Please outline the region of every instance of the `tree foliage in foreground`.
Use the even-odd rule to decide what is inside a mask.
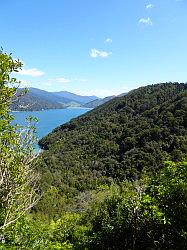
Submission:
[[[31,124],[28,128],[23,131],[22,127],[12,125],[11,122],[14,119],[10,113],[10,106],[12,99],[15,95],[17,87],[20,83],[11,75],[21,69],[22,63],[18,60],[14,60],[11,55],[6,54],[1,49],[0,54],[0,239],[4,244],[6,241],[6,235],[10,228],[15,225],[20,218],[25,215],[38,200],[38,196],[36,192],[38,188],[37,183],[38,176],[35,173],[30,166],[33,159],[32,149],[33,135],[33,128]],[[31,122],[32,118],[29,118],[29,122]]]
[[[40,216],[34,218],[36,219],[28,218],[22,223],[17,223],[17,230],[9,234],[10,245],[10,249],[17,249],[18,245],[22,249],[59,249],[63,250],[70,249],[78,250],[83,249],[99,249],[108,250],[112,249],[149,250],[163,250],[167,249],[172,250],[182,250],[187,248],[187,225],[186,221],[187,215],[187,162],[173,163],[175,162],[166,162],[164,168],[157,175],[150,177],[144,175],[137,181],[124,181],[119,184],[105,185],[101,186],[95,191],[90,191],[90,201],[86,203],[84,211],[80,212],[66,212],[57,220],[51,220],[47,221]]]
[[[150,179],[144,178],[133,183],[127,182],[122,183],[120,186],[114,186],[106,197],[101,202],[93,204],[87,215],[88,221],[91,221],[92,228],[91,231],[92,239],[89,245],[89,249],[174,249],[186,249],[187,245],[187,162],[182,162],[177,164],[172,162],[167,162],[163,170],[158,174]]]

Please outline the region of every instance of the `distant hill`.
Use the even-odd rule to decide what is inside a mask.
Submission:
[[[68,92],[64,91],[60,92],[50,92],[43,90],[35,88],[29,88],[29,92],[25,94],[18,98],[15,98],[11,107],[12,110],[18,110],[23,111],[23,110],[27,111],[32,110],[32,111],[37,110],[54,109],[58,109],[70,107],[81,107],[85,102],[96,99],[98,98],[94,96],[81,96]],[[18,97],[23,89],[19,88],[17,92]]]
[[[95,108],[101,105],[102,105],[107,102],[111,100],[116,97],[121,97],[127,95],[127,93],[123,93],[117,96],[114,95],[103,98],[100,98],[85,104],[84,103],[84,107],[89,108]]]
[[[89,102],[93,101],[100,98],[97,98],[99,97],[92,95],[94,96],[85,96],[79,95],[65,91],[61,91],[59,92],[54,92],[52,93],[59,96],[59,97],[71,99],[73,101],[81,104],[85,104]]]
[[[97,99],[85,104],[84,103],[84,107],[89,108],[94,108],[99,106],[107,102],[116,97],[117,96],[108,96],[110,97],[106,97],[102,99]]]
[[[54,93],[39,89],[35,88],[29,88],[29,94],[30,92],[33,96],[34,95],[39,98],[44,99],[47,101],[54,102],[62,103],[65,104],[69,103],[74,100],[68,98],[57,95]]]
[[[23,89],[19,89],[17,92],[17,98],[14,98],[13,103],[11,106],[11,110],[18,111],[35,111],[51,109],[61,109],[66,107],[65,105],[56,101],[55,102],[55,97],[51,95],[48,95],[48,92],[35,89],[30,89],[29,92],[23,95],[21,95],[21,93]]]

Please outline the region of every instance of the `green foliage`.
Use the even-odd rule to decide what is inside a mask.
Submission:
[[[163,161],[168,160],[179,161],[183,160],[187,152],[187,85],[176,83],[166,83],[139,88],[130,92],[126,95],[112,100],[80,117],[73,120],[57,128],[47,136],[42,139],[39,143],[42,148],[46,149],[41,155],[36,167],[42,174],[42,182],[43,190],[47,190],[52,186],[57,188],[59,196],[66,196],[71,204],[73,198],[83,192],[96,189],[98,185],[109,184],[113,181],[122,181],[126,178],[136,180],[144,169],[154,174],[163,167]],[[43,208],[39,207],[45,212],[45,206],[43,202]],[[53,212],[53,207],[51,207],[51,215]]]
[[[14,60],[11,55],[6,54],[1,49],[0,54],[0,237],[2,242],[6,244],[7,236],[12,229],[12,228],[21,217],[25,215],[30,208],[37,202],[38,198],[37,190],[38,188],[37,184],[38,176],[30,167],[32,161],[34,157],[32,151],[33,133],[34,129],[32,125],[32,118],[28,118],[29,125],[28,128],[23,131],[21,127],[12,125],[11,122],[13,118],[10,113],[10,105],[16,92],[16,85],[20,83],[13,77],[11,77],[11,73],[17,72],[21,68],[22,64],[19,60]]]
[[[11,99],[14,97],[16,90],[15,84],[16,85],[20,83],[13,77],[9,77],[12,72],[16,72],[21,68],[22,64],[19,60],[13,60],[13,58],[9,55],[0,50],[0,126],[1,140],[3,143],[3,137],[2,132],[6,130],[12,130],[10,126],[9,127],[9,123],[12,118],[8,111],[9,111]]]
[[[97,188],[97,190],[90,191],[90,197],[82,212],[67,212],[56,221],[52,220],[45,222],[36,218],[30,222],[36,224],[32,226],[26,232],[32,231],[33,232],[23,238],[29,241],[24,244],[29,245],[31,250],[34,245],[35,249],[130,249],[136,249],[140,250],[153,249],[186,249],[187,245],[187,229],[186,225],[187,211],[187,162],[182,162],[178,163],[166,162],[164,168],[154,176],[150,176],[143,174],[139,180],[131,181],[126,180],[119,184],[103,185]]]
[[[118,186],[112,186],[109,190],[105,190],[105,195],[98,193],[98,196],[102,196],[102,199],[98,202],[93,203],[86,213],[86,219],[91,225],[89,249],[186,249],[187,245],[187,224],[186,220],[187,216],[187,162],[182,162],[177,164],[172,162],[167,162],[164,168],[156,177],[146,178],[132,183],[127,181]]]

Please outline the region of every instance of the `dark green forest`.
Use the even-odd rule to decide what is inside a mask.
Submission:
[[[183,250],[187,249],[187,104],[187,84],[181,83],[167,83],[152,85],[134,90],[121,97],[117,97],[80,117],[75,119],[57,128],[38,143],[44,151],[38,155],[33,154],[33,148],[35,129],[32,122],[36,119],[28,118],[28,128],[24,128],[24,133],[20,126],[11,125],[12,117],[10,112],[11,102],[15,98],[17,82],[16,78],[11,78],[10,73],[18,71],[22,66],[21,61],[13,59],[11,55],[0,51],[0,213],[0,249],[18,250],[23,249],[87,250],[113,249],[144,250]]]
[[[132,91],[126,96],[118,97],[80,117],[72,120],[68,123],[57,128],[39,142],[44,151],[37,160],[35,167],[41,174],[41,189],[44,195],[33,210],[34,216],[41,215],[49,221],[54,220],[61,223],[53,235],[56,241],[61,240],[59,235],[63,234],[64,241],[71,245],[72,249],[186,249],[187,245],[187,181],[186,155],[187,151],[187,85],[176,83],[164,83],[140,88]],[[63,230],[68,231],[65,235]]]
[[[46,137],[39,141],[39,145],[46,151],[40,156],[40,162],[39,167],[42,172],[43,179],[45,184],[57,188],[60,193],[65,194],[69,197],[76,196],[80,192],[95,188],[100,184],[109,184],[115,181],[122,181],[126,178],[133,181],[139,178],[142,172],[146,172],[152,174],[157,173],[159,169],[162,169],[164,161],[168,160],[177,162],[181,161],[185,158],[187,151],[187,84],[167,83],[144,87],[131,91],[128,95],[116,98],[105,104],[76,119],[74,119],[68,123],[57,128]]]

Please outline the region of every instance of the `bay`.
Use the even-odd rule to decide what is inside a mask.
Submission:
[[[34,111],[21,111],[13,112],[14,119],[13,122],[15,124],[26,126],[27,122],[26,123],[26,118],[30,116],[35,117],[39,120],[38,121],[35,126],[36,128],[36,135],[38,139],[40,139],[49,133],[55,128],[71,120],[72,119],[84,114],[85,113],[91,110],[87,108],[68,108],[66,109],[56,109],[52,110]],[[36,145],[35,148],[37,152],[40,148]]]

